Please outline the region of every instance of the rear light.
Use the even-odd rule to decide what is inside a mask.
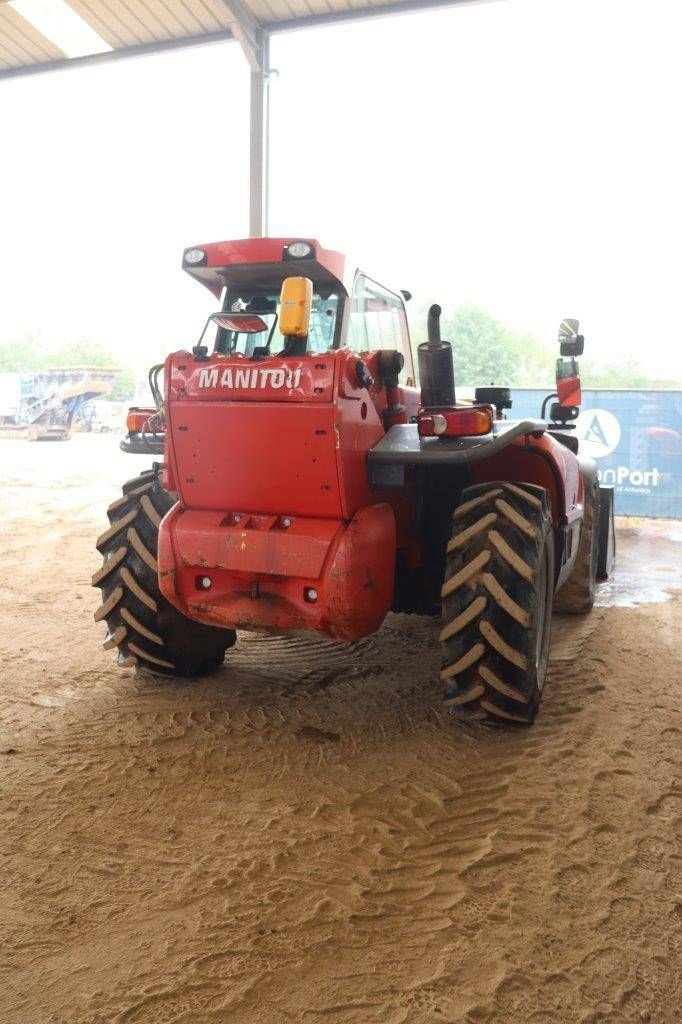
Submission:
[[[454,437],[477,436],[488,434],[492,430],[494,417],[492,407],[488,406],[478,406],[459,409],[444,409],[436,411],[421,411],[417,417],[418,432],[421,437]]]
[[[132,433],[139,433],[144,431],[147,424],[151,417],[155,415],[156,411],[154,408],[130,408],[126,418],[126,426],[128,431]]]

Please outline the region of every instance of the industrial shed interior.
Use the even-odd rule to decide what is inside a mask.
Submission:
[[[128,518],[138,558],[156,575],[162,555],[146,546],[130,502],[138,495],[145,530],[160,529],[168,498],[150,466],[165,456],[120,444],[120,424],[92,411],[90,427],[70,436],[71,412],[110,390],[109,367],[32,373],[27,402],[46,402],[47,390],[68,385],[68,427],[0,442],[0,1024],[679,1024],[682,952],[680,631],[680,520],[643,518],[631,494],[628,519],[616,505],[616,554],[589,615],[554,614],[543,704],[534,726],[457,718],[458,694],[442,705],[439,620],[433,615],[390,611],[374,634],[344,642],[297,631],[243,631],[218,670],[200,679],[135,672],[135,658],[113,660],[116,632],[99,633],[120,595],[96,590],[120,554],[118,514]],[[249,193],[232,199],[248,208],[249,241],[185,251],[182,267],[207,283],[230,278],[215,254],[228,251],[236,264],[253,240],[268,237],[270,38],[282,32],[467,6],[467,0],[0,0],[0,105],[5,84],[22,76],[39,76],[47,91],[55,71],[233,40],[249,75]],[[470,494],[449,518],[475,534],[480,525],[468,517],[482,501],[499,530],[498,517],[509,516],[521,543],[538,525],[552,529],[537,488]],[[539,444],[538,394],[528,389],[516,407],[523,407],[526,447]],[[334,270],[337,255],[289,238],[277,260],[310,257],[310,247]],[[529,616],[486,574],[489,593],[522,625]],[[221,312],[239,336],[239,318],[253,313],[241,299]],[[529,565],[502,539],[506,567],[530,573]],[[475,579],[456,563],[443,596]],[[126,421],[127,438],[148,432],[149,416]],[[276,309],[270,294],[250,319],[266,318]],[[489,672],[499,693],[514,701],[520,694]],[[152,645],[158,639],[146,620],[132,624]],[[668,454],[673,430],[659,431],[653,439]],[[429,311],[429,344],[443,347]],[[131,587],[149,611],[157,599]],[[680,517],[674,492],[663,514]],[[198,345],[193,352],[199,366],[212,358]]]

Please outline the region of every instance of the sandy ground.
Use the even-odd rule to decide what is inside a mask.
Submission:
[[[621,577],[602,594],[602,606],[585,620],[556,620],[550,681],[539,720],[531,730],[508,732],[458,727],[440,711],[433,623],[393,615],[379,635],[348,648],[314,640],[245,637],[220,674],[198,684],[140,681],[101,648],[103,629],[91,620],[98,595],[88,582],[99,561],[92,544],[120,482],[148,463],[118,453],[113,438],[85,436],[62,445],[1,442],[0,779],[0,1021],[4,1024],[169,1024],[173,1022],[384,1024],[435,1022],[518,1024],[680,1021],[682,948],[680,635],[682,605],[666,591],[679,580],[682,525],[636,523],[621,533]]]

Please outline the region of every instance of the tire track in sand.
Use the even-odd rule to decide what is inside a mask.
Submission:
[[[679,604],[602,611],[590,620],[556,619],[551,676],[536,727],[511,732],[459,726],[440,710],[433,622],[392,616],[378,636],[351,648],[293,638],[245,639],[221,673],[200,683],[162,683],[115,671],[90,622],[92,596],[79,567],[93,564],[87,523],[73,530],[67,509],[87,507],[81,464],[63,511],[49,485],[35,487],[28,533],[8,538],[17,556],[2,581],[23,604],[0,607],[5,675],[0,706],[1,748],[17,751],[1,756],[0,854],[2,858],[0,1012],[2,1024],[220,1023],[259,1024],[452,1021],[533,1024],[650,1021],[672,1024],[679,1008],[679,817]],[[44,543],[34,524],[47,516],[53,538]],[[100,460],[89,476],[112,476],[111,460]],[[56,594],[46,567],[69,583]],[[30,616],[33,595],[41,604],[39,630]],[[121,457],[121,479],[130,463]]]

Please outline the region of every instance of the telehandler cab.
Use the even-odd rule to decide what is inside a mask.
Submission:
[[[124,451],[158,453],[161,461],[123,486],[123,495],[108,508],[109,526],[96,542],[104,562],[92,579],[103,595],[95,617],[108,625],[105,647],[117,649],[119,664],[161,674],[196,677],[221,665],[239,630],[316,631],[349,642],[378,630],[389,610],[443,616],[440,637],[445,705],[460,717],[530,723],[538,710],[547,673],[552,609],[580,613],[592,608],[597,576],[609,573],[614,547],[612,491],[599,486],[595,464],[579,456],[572,426],[581,397],[576,357],[583,349],[577,321],[562,321],[555,400],[548,421],[541,419],[507,419],[511,401],[507,387],[480,387],[473,402],[456,401],[451,345],[440,338],[438,305],[428,312],[428,341],[417,348],[421,388],[417,387],[404,301],[410,295],[389,290],[313,240],[264,238],[210,244],[185,250],[182,267],[222,302],[192,349],[173,353],[149,374],[156,408],[130,410]]]

